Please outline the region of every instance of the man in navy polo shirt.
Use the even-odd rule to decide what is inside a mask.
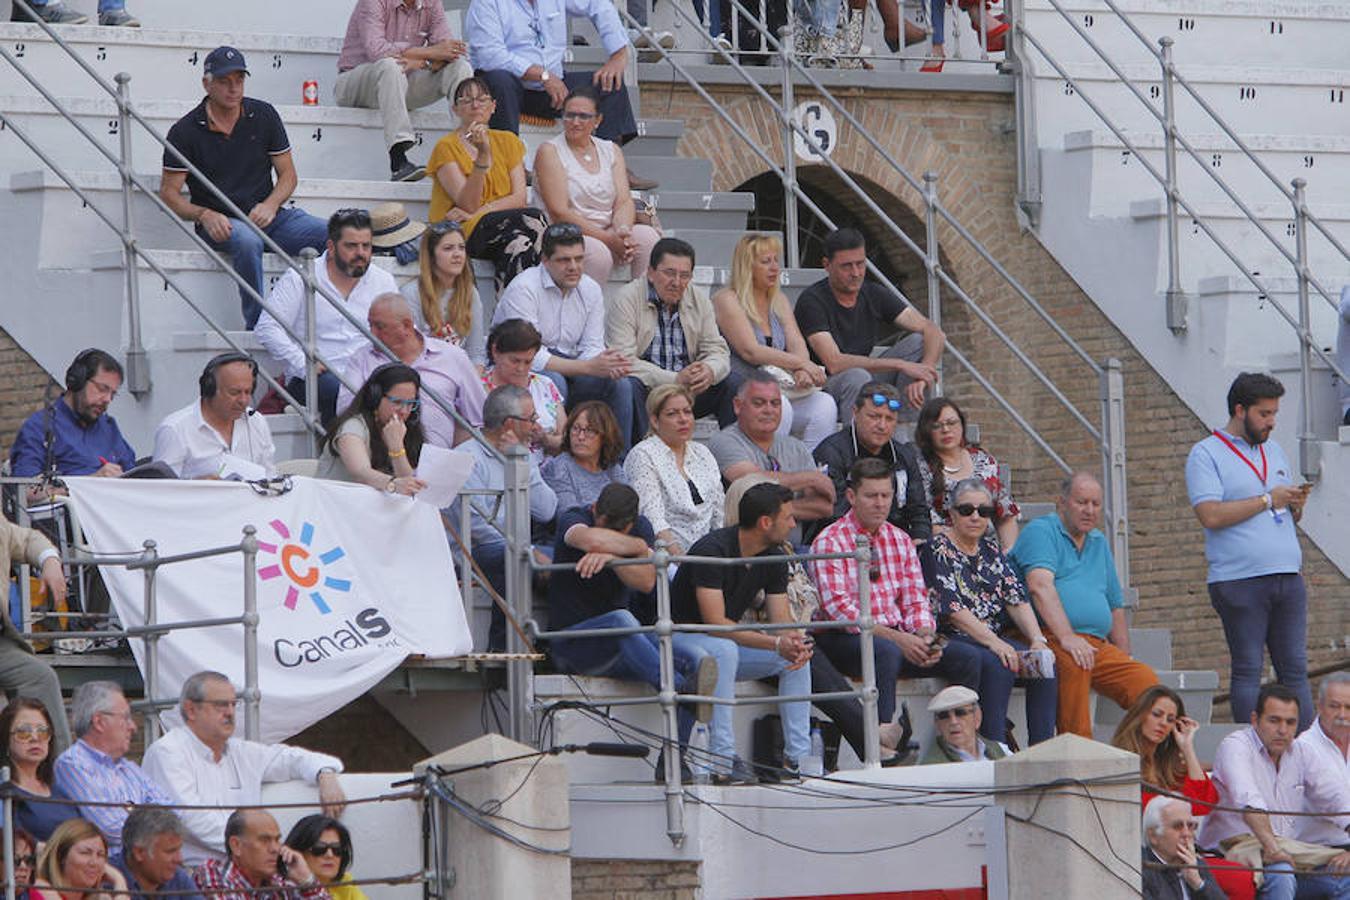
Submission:
[[[1089,695],[1093,689],[1128,709],[1142,692],[1159,681],[1150,666],[1131,658],[1122,592],[1108,540],[1099,529],[1103,492],[1100,484],[1092,474],[1078,472],[1063,481],[1056,512],[1035,519],[1023,529],[1009,555],[1026,584],[1054,655],[1059,688],[1057,731],[1093,737]]]
[[[248,71],[243,55],[233,47],[221,46],[210,52],[205,59],[203,83],[207,97],[169,130],[168,141],[260,229],[290,255],[308,247],[323,251],[327,238],[325,221],[285,204],[298,184],[286,129],[273,105],[244,96],[244,81]],[[179,217],[195,222],[197,232],[217,250],[230,255],[236,272],[261,296],[263,291],[262,265],[263,241],[254,228],[243,222],[171,151],[165,149],[160,197]],[[252,331],[262,311],[261,303],[241,287],[241,305],[246,328]],[[181,194],[186,180],[188,196]]]
[[[1300,520],[1310,485],[1295,486],[1293,469],[1279,445],[1270,440],[1284,388],[1277,379],[1262,373],[1242,373],[1233,381],[1227,396],[1229,422],[1192,447],[1185,470],[1189,499],[1204,530],[1211,604],[1222,620],[1232,661],[1230,686],[1232,713],[1236,723],[1251,720],[1260,686],[1264,648],[1268,648],[1278,681],[1293,691],[1299,700],[1300,730],[1307,728],[1315,714],[1308,680],[1306,642],[1307,604],[1295,523]]]

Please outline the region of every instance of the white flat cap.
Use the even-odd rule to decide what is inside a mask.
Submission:
[[[927,708],[931,714],[963,707],[978,703],[979,697],[975,691],[967,687],[959,685],[952,685],[938,692],[930,701]]]

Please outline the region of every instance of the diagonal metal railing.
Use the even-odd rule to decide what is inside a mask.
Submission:
[[[1058,0],[1045,0],[1159,125],[1163,135],[1164,157],[1162,170],[1150,160],[1122,126],[1027,26],[1020,3],[1013,23],[1014,47],[1031,46],[1116,138],[1163,190],[1165,200],[1168,286],[1166,293],[1168,327],[1177,334],[1187,330],[1187,299],[1181,287],[1181,267],[1179,211],[1184,211],[1196,226],[1293,330],[1299,340],[1300,380],[1300,468],[1304,476],[1314,480],[1321,471],[1311,403],[1313,356],[1344,382],[1350,381],[1340,364],[1312,335],[1310,301],[1313,291],[1338,315],[1340,295],[1327,288],[1311,269],[1307,243],[1310,228],[1320,233],[1343,261],[1350,262],[1350,252],[1307,206],[1305,179],[1295,178],[1287,186],[1187,78],[1181,74],[1173,57],[1173,38],[1164,35],[1157,40],[1158,47],[1114,0],[1102,1],[1161,68],[1161,111],[1143,89]],[[1293,250],[1275,234],[1215,166],[1208,165],[1177,124],[1175,88],[1179,85],[1265,179],[1291,204],[1294,213]],[[1252,265],[1247,262],[1183,193],[1178,179],[1178,150],[1184,151],[1231,202],[1241,215],[1293,269],[1297,280],[1298,311],[1291,312]],[[1024,138],[1032,124],[1025,114],[1028,105],[1019,104],[1019,134]],[[1015,52],[1024,64],[1029,61],[1026,52]],[[1019,80],[1019,91],[1035,89]]]

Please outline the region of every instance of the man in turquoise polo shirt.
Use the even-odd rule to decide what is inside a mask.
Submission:
[[[1231,385],[1227,398],[1230,421],[1193,446],[1185,468],[1189,499],[1204,530],[1211,603],[1223,623],[1231,659],[1230,700],[1234,722],[1250,721],[1260,686],[1264,651],[1267,647],[1279,682],[1289,688],[1299,698],[1300,730],[1308,728],[1315,713],[1307,673],[1307,604],[1295,523],[1300,520],[1310,485],[1296,485],[1293,468],[1279,445],[1270,439],[1284,389],[1277,379],[1262,373],[1241,373]]]
[[[1022,531],[1009,555],[1025,581],[1055,657],[1059,685],[1058,732],[1093,737],[1088,695],[1093,688],[1127,709],[1143,691],[1159,680],[1150,667],[1131,658],[1122,593],[1109,545],[1099,526],[1103,493],[1096,477],[1080,471],[1063,482],[1056,512],[1034,520]]]

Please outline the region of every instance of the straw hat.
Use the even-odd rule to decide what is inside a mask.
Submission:
[[[378,205],[370,211],[372,227],[372,245],[377,248],[390,249],[420,237],[427,227],[424,223],[410,221],[404,205],[398,202],[391,202]]]

